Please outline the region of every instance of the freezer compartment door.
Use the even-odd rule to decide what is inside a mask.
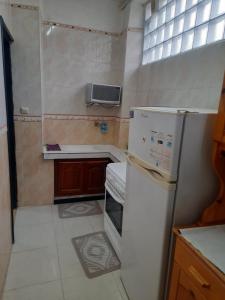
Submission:
[[[135,156],[139,159],[150,165],[151,167],[155,167],[158,171],[164,174],[172,181],[176,181],[180,147],[183,126],[184,114],[178,112],[173,114],[160,112],[155,112],[144,110],[134,110],[133,118],[130,119],[129,142],[128,150],[130,154]]]
[[[164,284],[166,276],[166,267],[167,267],[169,243],[171,235],[172,220],[175,189],[169,189],[164,185],[160,185],[143,171],[131,164],[128,164],[127,175],[127,199],[124,205],[123,227],[122,240],[122,266],[121,277],[124,285],[129,296],[130,300],[161,300],[164,289]]]

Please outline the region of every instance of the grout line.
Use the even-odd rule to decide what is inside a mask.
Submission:
[[[120,275],[118,279],[114,276],[116,276],[114,273],[113,277],[120,295],[122,300],[128,300],[128,298],[124,287],[121,281],[120,277]],[[122,269],[118,270],[115,272],[120,272],[121,270]]]
[[[26,285],[21,287],[9,289],[5,290],[4,288],[3,294],[13,291],[21,290],[24,289],[29,288],[35,286],[39,286],[44,285],[50,283],[59,281],[59,279],[55,279],[57,280],[50,280],[45,282],[37,283],[29,285]]]
[[[15,222],[15,226],[16,228],[31,227],[40,226],[50,224],[53,222],[51,221],[44,221],[44,222],[33,224],[35,223],[31,224],[32,223],[28,224],[16,224],[19,222]]]
[[[57,255],[59,270],[59,278],[61,290],[63,298],[63,300],[65,300],[65,296],[64,292],[63,283],[62,271],[60,262],[59,253],[59,246],[56,241],[56,247]],[[56,239],[56,234],[54,229],[55,241]]]
[[[26,252],[30,252],[39,250],[53,247],[53,245],[47,245],[49,246],[45,246],[34,248],[23,250],[13,251],[13,249],[11,253],[12,255],[16,254],[20,254]]]
[[[26,252],[32,252],[42,249],[52,248],[51,247],[49,244],[48,246],[44,246],[30,249],[22,250],[21,250],[14,252],[12,251],[11,253],[12,255],[19,254]]]

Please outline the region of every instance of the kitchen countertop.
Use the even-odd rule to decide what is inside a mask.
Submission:
[[[91,158],[101,158],[105,157],[109,158],[113,161],[116,162],[121,162],[126,160],[126,151],[118,148],[112,145],[60,145],[61,151],[47,151],[46,146],[43,146],[43,153],[44,159],[48,160],[67,159]]]
[[[225,255],[224,251],[225,247],[225,225],[217,225],[213,226],[202,227],[181,229],[180,231],[183,237],[190,243],[205,257],[219,269],[225,274]]]

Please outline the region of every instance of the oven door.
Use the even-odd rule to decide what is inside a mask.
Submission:
[[[105,211],[115,227],[119,234],[122,235],[122,230],[123,210],[123,205],[124,201],[123,200],[110,183],[106,181],[105,186],[106,188]]]

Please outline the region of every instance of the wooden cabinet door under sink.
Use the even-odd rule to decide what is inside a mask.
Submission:
[[[83,190],[84,174],[83,162],[76,160],[57,160],[55,163],[55,196],[68,196],[79,195],[83,194]]]
[[[98,159],[80,159],[58,160],[55,161],[55,197],[81,196],[88,195],[93,195],[104,194],[104,187],[106,175],[106,167],[110,160],[106,158]]]
[[[96,160],[87,161],[84,166],[84,182],[85,180],[84,189],[84,193],[88,195],[91,194],[100,194],[104,193],[105,188],[104,187],[106,175],[106,167],[109,161],[104,159],[102,160],[94,161]]]

